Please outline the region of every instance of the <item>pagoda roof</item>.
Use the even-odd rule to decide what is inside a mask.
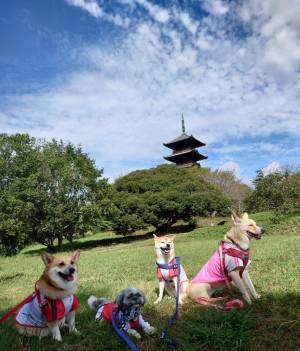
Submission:
[[[178,152],[175,153],[169,156],[165,156],[164,159],[165,159],[172,162],[179,163],[184,163],[192,161],[196,162],[204,159],[207,159],[207,156],[205,156],[199,153],[197,150],[193,149],[191,150],[185,150]]]
[[[162,144],[165,146],[171,149],[175,149],[180,147],[183,145],[188,145],[194,148],[205,146],[206,144],[202,142],[197,139],[192,135],[187,135],[184,131],[181,135],[174,139],[169,142]]]

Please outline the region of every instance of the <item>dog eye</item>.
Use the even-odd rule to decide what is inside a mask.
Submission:
[[[61,262],[57,265],[60,267],[66,266],[65,265],[65,263],[63,262]]]

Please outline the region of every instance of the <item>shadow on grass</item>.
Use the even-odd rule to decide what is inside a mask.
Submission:
[[[56,247],[54,252],[65,251],[70,251],[76,249],[89,249],[97,247],[102,247],[114,245],[119,244],[125,244],[133,242],[142,240],[146,240],[152,238],[154,233],[158,235],[177,234],[186,233],[191,231],[195,229],[188,225],[180,225],[175,225],[171,227],[168,231],[162,232],[152,231],[144,234],[136,235],[121,236],[117,236],[113,238],[106,238],[97,240],[93,240],[93,238],[91,235],[91,240],[81,241],[75,241],[72,243],[67,242],[63,244],[61,250]],[[25,255],[36,255],[46,250],[46,248],[37,249],[29,250],[23,253]]]
[[[5,275],[1,277],[0,278],[0,284],[5,283],[7,282],[15,279],[24,276],[24,273],[16,273],[14,274],[9,275]]]
[[[297,293],[289,295],[268,296],[241,311],[221,312],[208,309],[190,302],[186,303],[182,308],[178,318],[172,328],[170,334],[178,343],[177,351],[202,351],[207,350],[232,351],[243,350],[247,351],[262,350],[278,351],[283,350],[300,350],[300,297]],[[77,326],[82,335],[78,336],[69,335],[66,331],[63,331],[63,342],[61,346],[48,337],[40,341],[36,338],[19,336],[12,326],[12,321],[0,326],[0,350],[37,350],[50,351],[59,350],[85,351],[98,349],[105,350],[129,350],[116,334],[110,325],[106,322],[100,323],[94,321],[95,311],[90,311],[86,304],[88,294],[79,293],[79,298],[81,305],[77,315]],[[164,299],[160,305],[154,305],[152,300],[143,309],[144,318],[157,328],[157,333],[153,336],[146,335],[142,332],[142,339],[138,341],[131,337],[140,350],[167,351],[170,347],[160,343],[160,335],[167,321],[174,311],[175,300],[168,300]]]

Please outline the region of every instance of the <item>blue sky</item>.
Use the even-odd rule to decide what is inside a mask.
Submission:
[[[136,169],[147,168],[166,162],[162,157],[170,152],[161,145],[180,134],[181,112],[185,115],[187,133],[191,133],[208,145],[200,150],[209,157],[202,164],[211,168],[232,169],[243,180],[249,182],[255,175],[255,171],[262,168],[270,169],[286,165],[299,166],[300,162],[300,75],[300,9],[298,0],[290,0],[287,8],[285,0],[246,0],[242,1],[206,0],[157,1],[151,0],[26,0],[13,0],[0,2],[0,122],[2,133],[26,132],[35,137],[63,139],[82,146],[111,179]]]

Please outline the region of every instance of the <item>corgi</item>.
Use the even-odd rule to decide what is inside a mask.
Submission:
[[[180,279],[180,284],[179,299],[178,301],[180,305],[182,305],[187,294],[188,280],[187,276],[181,264],[180,267],[180,277],[178,277],[178,268],[174,268],[174,263],[176,265],[174,240],[177,235],[168,235],[159,237],[153,234],[155,247],[157,270],[157,277],[159,281],[159,293],[158,297],[154,303],[155,304],[159,303],[162,299],[165,290],[169,296],[176,296],[177,290],[177,279]],[[169,267],[164,267],[169,264]]]
[[[252,239],[261,239],[263,231],[254,220],[249,218],[246,212],[240,219],[232,210],[232,217],[233,227],[225,234],[224,239],[221,243],[219,248],[193,279],[192,279],[188,288],[188,296],[194,301],[202,304],[213,305],[215,300],[219,302],[220,298],[213,299],[212,296],[215,291],[221,289],[226,286],[230,289],[232,284],[238,288],[246,302],[251,305],[252,299],[257,299],[261,296],[256,292],[248,271],[249,259],[249,252],[250,244]]]
[[[53,338],[58,341],[62,341],[60,328],[66,320],[68,326],[69,332],[79,334],[75,326],[75,316],[76,310],[79,306],[78,300],[75,294],[77,290],[77,272],[78,274],[77,262],[81,252],[77,249],[70,257],[66,256],[53,256],[46,252],[41,255],[45,268],[43,273],[35,285],[35,291],[32,295],[29,302],[24,304],[20,309],[15,317],[17,330],[22,334],[28,334],[43,337],[51,334]]]

